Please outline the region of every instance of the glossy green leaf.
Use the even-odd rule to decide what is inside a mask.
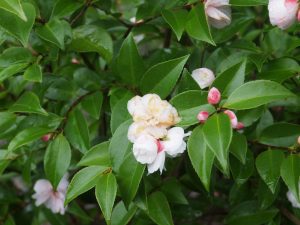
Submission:
[[[141,81],[141,85],[140,86],[141,90],[144,94],[149,93],[154,93],[158,94],[162,98],[164,98],[168,96],[174,87],[182,71],[185,64],[189,57],[189,55],[181,57],[161,63],[155,65],[148,70],[144,75]]]
[[[26,70],[23,76],[24,80],[32,81],[33,82],[37,82],[41,83],[42,81],[42,70],[41,66],[37,64],[34,64],[32,65],[26,69]]]
[[[56,18],[54,17],[60,18],[68,16],[74,12],[78,9],[80,8],[83,3],[79,1],[69,0],[56,0],[56,2],[53,9],[51,16],[51,18]]]
[[[72,179],[68,187],[66,199],[65,204],[67,204],[78,196],[88,191],[94,187],[97,183],[101,176],[103,176],[102,173],[109,169],[109,168],[101,166],[89,166],[77,172]]]
[[[119,54],[117,58],[117,69],[120,77],[123,82],[134,85],[138,85],[142,77],[145,72],[145,68],[144,63],[139,53],[136,45],[132,35],[130,34],[124,41],[120,50]]]
[[[291,191],[298,201],[299,202],[300,201],[299,190],[300,167],[300,157],[297,155],[289,155],[288,157],[284,159],[281,165],[280,172],[280,174],[283,180],[289,189]]]
[[[188,205],[188,202],[185,196],[184,195],[182,188],[181,188],[182,186],[179,181],[175,178],[170,178],[166,180],[161,187],[161,190],[165,195],[170,203],[172,203],[184,205]]]
[[[137,206],[135,204],[131,204],[128,208],[128,210],[122,201],[120,201],[114,208],[112,214],[111,221],[111,225],[127,225],[135,214],[137,210]]]
[[[85,119],[81,112],[77,109],[74,109],[69,115],[67,123],[65,129],[65,133],[67,138],[71,144],[73,146],[81,152],[84,153],[88,150],[90,145],[89,140],[89,132],[87,124]]]
[[[27,18],[24,11],[22,6],[20,0],[2,0],[0,3],[0,8],[1,8],[7,11],[16,15],[21,19],[25,21],[27,21]]]
[[[268,0],[230,0],[230,4],[236,6],[251,6],[262,5],[266,5],[268,4]]]
[[[95,193],[97,201],[100,207],[107,224],[110,224],[111,218],[111,216],[115,200],[117,192],[117,182],[115,176],[111,173],[107,174],[105,174],[99,178],[97,183],[96,186]]]
[[[218,75],[211,86],[214,87],[218,88],[218,89],[222,94],[222,96],[226,96],[230,95],[233,91],[244,83],[245,76],[246,62],[244,59],[243,61],[231,67],[225,71]]]
[[[289,90],[277,83],[272,81],[262,80],[257,80],[255,81],[251,81],[241,86],[234,91],[232,93],[227,100],[224,105],[224,107],[238,110],[254,108],[274,101],[283,99],[295,96]]]
[[[232,129],[229,118],[227,115],[223,114],[215,114],[215,115],[209,118],[204,125],[203,130],[204,137],[206,142],[209,147],[214,153],[219,162],[224,173],[228,173],[228,165],[229,147],[232,137]]]
[[[193,167],[207,191],[209,192],[210,188],[210,183],[212,168],[215,156],[213,152],[209,148],[206,143],[204,138],[202,126],[199,126],[194,129],[192,134],[189,139],[188,144],[188,154],[191,161]]]
[[[33,5],[29,3],[22,4],[22,5],[27,21],[25,21],[20,18],[14,14],[2,9],[0,9],[0,26],[1,26],[11,34],[17,38],[24,46],[27,46],[29,35],[33,26],[35,20],[36,14],[35,9]]]
[[[44,158],[44,167],[45,173],[48,179],[52,184],[55,189],[59,183],[66,172],[70,164],[71,158],[71,149],[69,144],[65,137],[61,134],[60,134],[48,145]]]
[[[27,48],[19,47],[11,47],[6,49],[1,53],[0,58],[0,68],[5,68],[15,64],[29,64],[33,59],[33,57],[31,53]]]
[[[204,4],[197,4],[197,6],[192,8],[190,12],[189,13],[188,18],[186,24],[186,30],[189,35],[194,38],[198,40],[207,42],[213,45],[215,45],[214,41],[211,34],[209,24],[208,26],[207,18],[205,13]]]
[[[28,144],[36,140],[41,138],[42,136],[51,132],[52,130],[52,129],[44,127],[32,127],[25,129],[20,132],[13,138],[9,144],[8,149],[10,151],[16,150],[16,149],[20,147]]]
[[[256,167],[258,172],[262,179],[273,193],[275,192],[280,176],[280,167],[284,159],[284,155],[282,151],[278,150],[268,150],[266,151],[261,153],[256,159]]]
[[[284,122],[280,122],[282,123],[276,123],[269,126],[262,130],[258,141],[261,143],[273,146],[282,147],[289,147],[294,145],[297,141],[297,139],[300,133],[300,125],[296,124],[292,124]]]
[[[109,143],[111,143],[107,141],[94,146],[88,151],[86,152],[80,161],[79,160],[78,166],[91,166],[95,165],[106,166],[111,166],[109,150]]]
[[[94,93],[85,97],[81,102],[81,104],[84,110],[88,112],[90,115],[96,119],[99,119],[100,117],[103,100],[103,94],[100,92],[98,91]]]
[[[51,20],[47,23],[42,26],[37,27],[36,29],[36,33],[43,39],[53,44],[62,49],[64,49],[64,42],[65,32],[65,28],[61,21],[57,19],[52,19],[54,20]]]
[[[153,192],[148,198],[148,212],[149,216],[156,224],[161,225],[173,225],[172,216],[169,204],[164,194],[160,192]]]
[[[15,122],[17,117],[16,116],[16,115],[10,112],[0,112],[0,133],[4,132],[10,128]]]
[[[247,140],[245,136],[239,133],[235,132],[234,134],[233,132],[232,140],[229,149],[230,153],[231,153],[243,164],[247,163],[246,162],[246,158],[248,146]]]
[[[174,11],[165,9],[162,10],[162,15],[164,19],[169,25],[172,29],[176,35],[178,41],[180,40],[183,33],[185,29],[186,19],[188,16],[188,15],[187,11],[183,10],[178,10]]]
[[[112,40],[110,36],[107,32],[107,31],[98,26],[92,25],[85,25],[75,28],[73,31],[73,38],[72,42],[70,46],[71,50],[73,50],[79,52],[98,52],[105,60],[110,61],[112,57],[113,47]]]
[[[120,192],[123,200],[126,206],[127,204],[127,207],[134,198],[137,192],[140,183],[144,172],[145,166],[137,162],[131,151],[130,154],[129,152],[121,165],[117,175],[117,179]]]
[[[41,107],[40,102],[37,96],[32,92],[27,92],[21,96],[9,109],[9,111],[14,112],[33,113],[44,115],[48,115],[48,113]]]
[[[23,71],[28,65],[27,63],[17,63],[19,64],[14,64],[0,71],[0,82],[2,82],[12,76]]]

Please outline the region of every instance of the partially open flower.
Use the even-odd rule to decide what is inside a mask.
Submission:
[[[223,112],[228,115],[231,123],[231,125],[233,128],[237,128],[238,124],[238,120],[234,112],[230,110],[227,110]]]
[[[209,117],[209,113],[206,111],[200,111],[198,115],[197,114],[197,118],[200,123],[204,123],[208,118]]]
[[[268,8],[269,12],[270,21],[272,25],[277,26],[282,29],[286,29],[292,25],[296,20],[297,18],[297,14],[299,6],[298,0],[269,0]]]
[[[206,68],[201,68],[197,69],[192,72],[192,76],[193,78],[197,83],[200,87],[202,89],[203,89],[210,86],[213,82],[215,80],[215,76],[213,72],[210,69]]]
[[[207,99],[209,104],[215,105],[219,103],[221,99],[221,94],[217,88],[213,87],[214,88],[211,88],[208,94],[208,95]]]
[[[40,179],[35,183],[34,188],[35,193],[32,197],[36,200],[35,205],[39,206],[43,204],[54,213],[59,213],[63,215],[65,213],[65,209],[64,204],[68,182],[66,176],[64,176],[60,182],[57,188],[57,190],[54,190],[51,184],[48,180],[44,179]]]
[[[231,9],[229,4],[229,0],[206,0],[205,3],[205,10],[206,14],[208,17],[209,24],[210,24],[216,28],[222,28],[229,25],[231,22]]]

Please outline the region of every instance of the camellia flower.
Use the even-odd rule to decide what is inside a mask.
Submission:
[[[221,99],[221,94],[217,88],[214,87],[210,89],[208,95],[207,99],[209,104],[215,105],[219,103]]]
[[[198,69],[197,69],[192,72],[192,76],[194,80],[195,80],[200,87],[202,89],[203,89],[210,86],[213,82],[215,79],[215,77],[214,72],[207,68],[200,68]]]
[[[197,114],[197,119],[198,119],[200,123],[204,123],[208,118],[209,117],[209,113],[206,111],[200,111],[198,115]]]
[[[41,179],[36,182],[34,186],[34,189],[35,193],[32,197],[36,200],[35,203],[36,206],[39,206],[43,204],[54,213],[59,213],[63,215],[65,212],[64,202],[65,200],[66,192],[68,184],[67,178],[65,175],[60,182],[57,188],[57,190],[54,190],[53,187],[49,181],[45,179]]]
[[[298,0],[269,0],[269,2],[268,7],[270,20],[271,24],[277,26],[282,29],[286,29],[292,25],[296,20],[297,18],[297,14],[299,6]]]
[[[205,0],[204,5],[205,3],[205,12],[208,18],[208,21],[213,27],[218,28],[222,28],[229,25],[231,22],[231,9],[229,4],[229,0]]]
[[[223,112],[228,115],[230,119],[231,125],[233,128],[237,128],[238,124],[238,120],[234,112],[230,110],[227,110]]]

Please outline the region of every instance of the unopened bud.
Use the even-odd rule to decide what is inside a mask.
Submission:
[[[214,88],[211,88],[208,94],[208,98],[207,99],[209,104],[215,105],[219,103],[221,99],[221,94],[217,88],[213,87]]]
[[[209,117],[209,113],[206,111],[200,111],[198,115],[197,114],[197,118],[200,123],[204,123],[208,118]]]
[[[49,141],[52,135],[51,134],[48,134],[44,135],[41,139],[43,140],[41,141],[48,142]]]
[[[234,112],[230,110],[227,110],[223,112],[228,115],[231,123],[231,125],[233,128],[237,128],[238,124],[238,121],[236,116]]]
[[[236,127],[237,130],[240,130],[244,128],[244,124],[242,122],[238,122],[237,126]]]

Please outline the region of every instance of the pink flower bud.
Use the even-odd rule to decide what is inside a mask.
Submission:
[[[219,103],[221,99],[221,94],[217,88],[213,87],[214,88],[211,88],[208,94],[208,98],[207,99],[209,104],[210,104],[214,105]]]
[[[230,119],[231,125],[233,128],[237,128],[238,124],[238,121],[236,116],[234,112],[230,110],[227,110],[223,112],[228,115]]]
[[[197,114],[197,119],[198,119],[200,123],[204,123],[208,118],[209,117],[209,113],[206,111],[200,111],[198,115]]]
[[[48,142],[49,141],[52,135],[51,134],[48,134],[44,135],[41,139],[43,140],[41,141]]]
[[[238,122],[238,123],[236,127],[237,130],[239,130],[244,128],[244,124],[242,122]]]
[[[300,8],[298,11],[297,18],[298,22],[300,22]]]
[[[300,137],[299,135],[297,142],[298,141],[299,146],[300,144]]]
[[[72,58],[71,62],[73,63],[71,64],[80,64],[79,60],[75,58]]]

